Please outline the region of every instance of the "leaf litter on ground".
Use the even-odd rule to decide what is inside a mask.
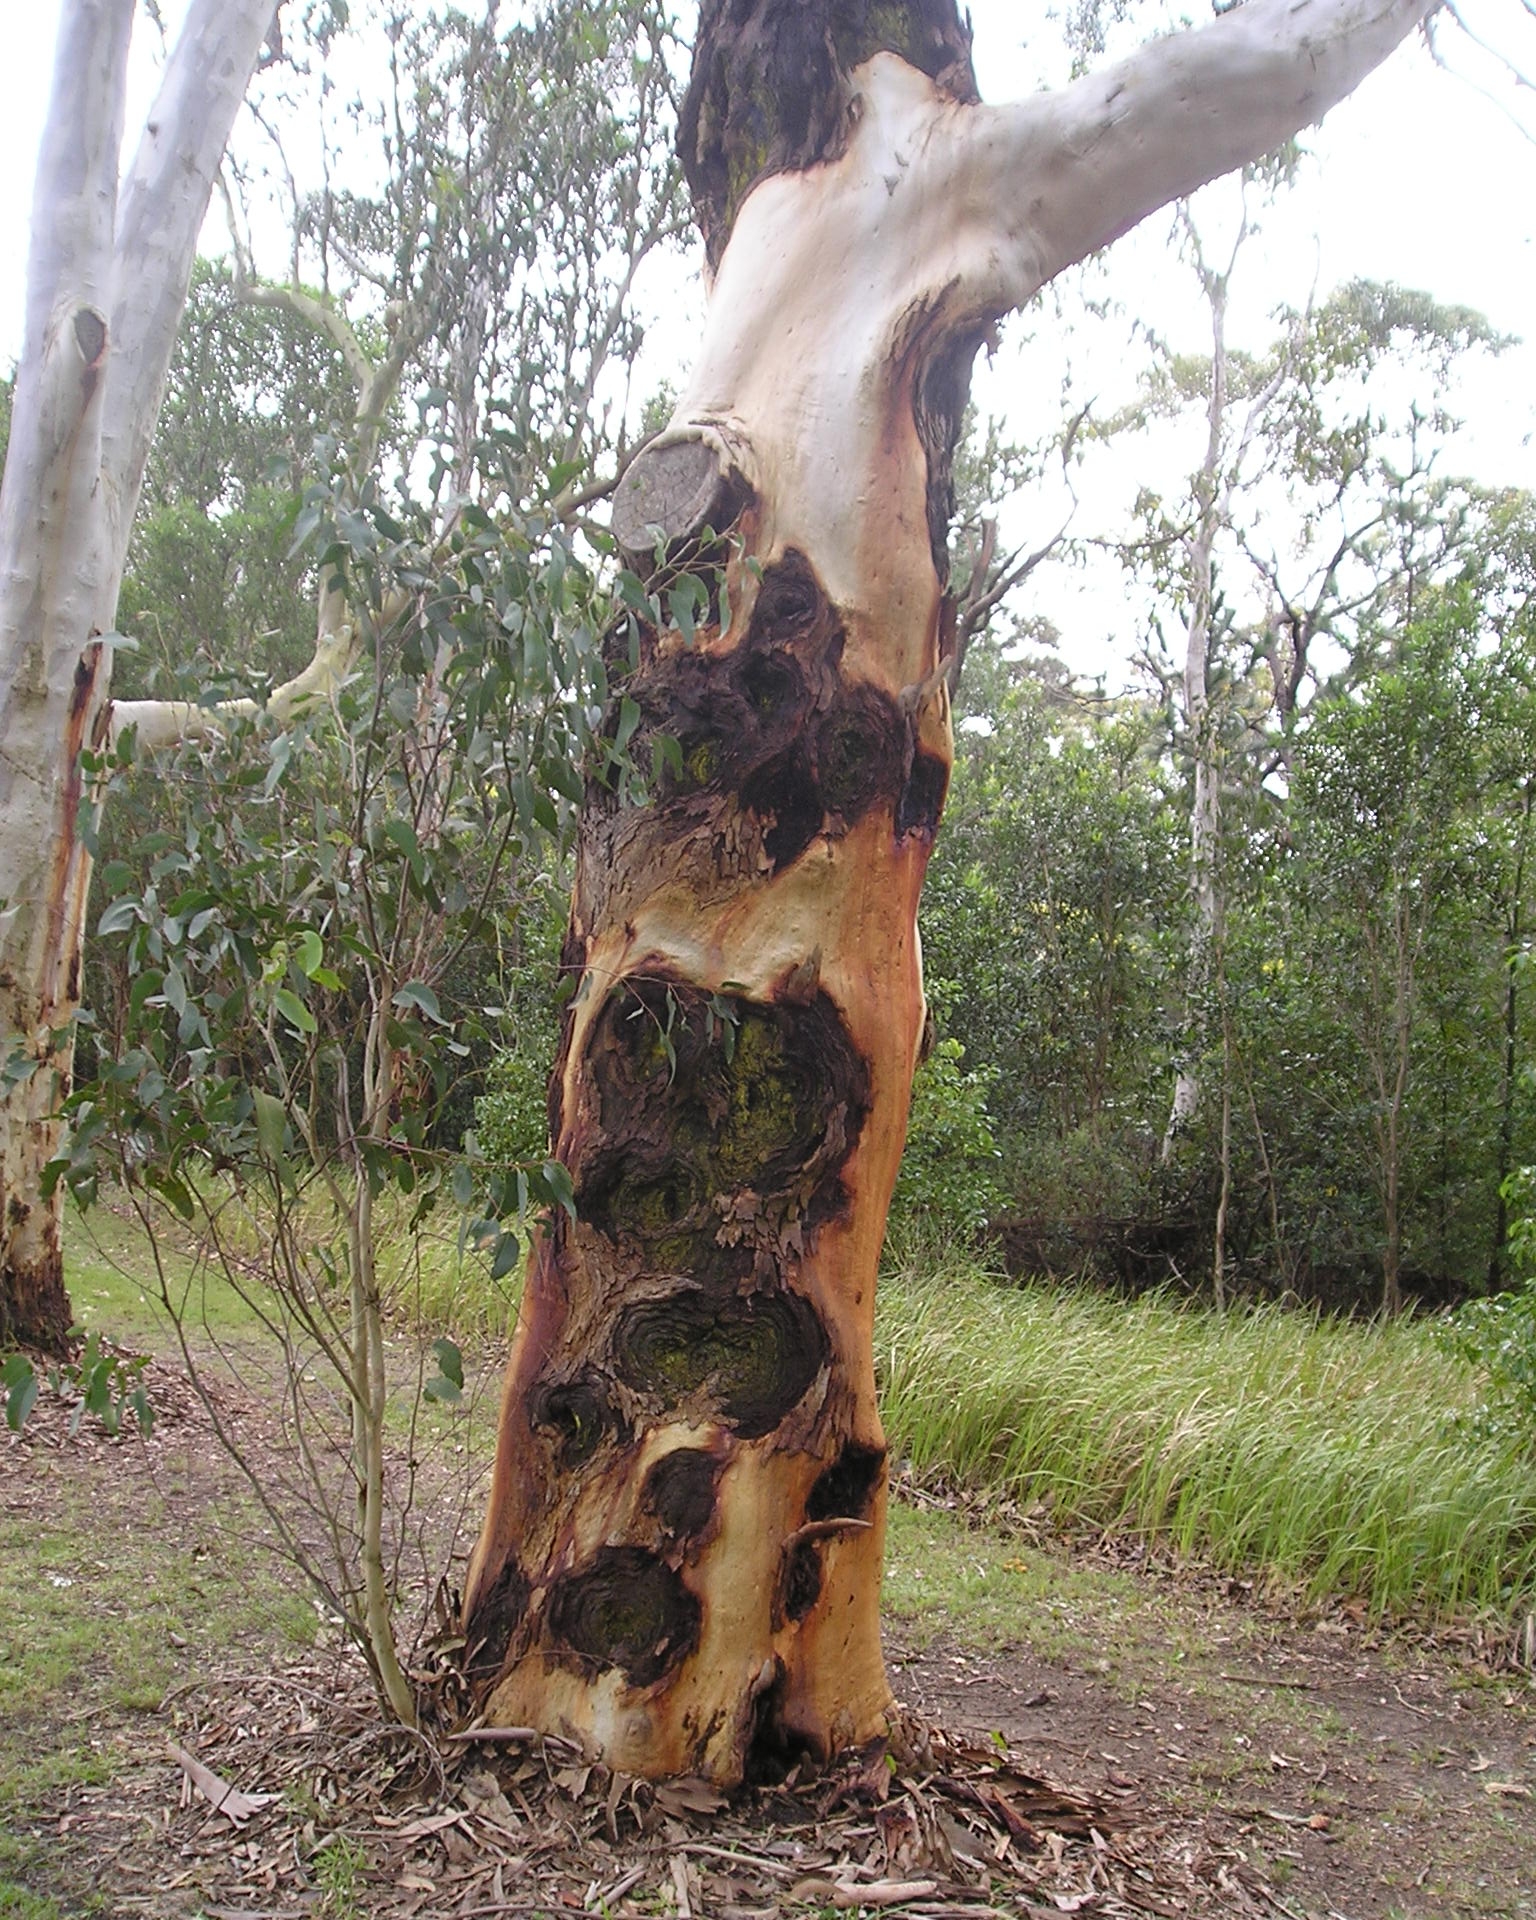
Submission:
[[[1197,1828],[1135,1806],[1129,1792],[1072,1788],[1033,1772],[1002,1742],[953,1733],[904,1714],[896,1735],[821,1769],[799,1765],[782,1782],[726,1795],[701,1779],[654,1784],[616,1774],[566,1740],[437,1739],[383,1726],[362,1662],[338,1650],[293,1661],[272,1676],[212,1676],[168,1701],[177,1767],[158,1814],[159,1866],[140,1848],[143,1893],[123,1887],[122,1910],[168,1914],[172,1892],[206,1912],[284,1920],[314,1911],[321,1851],[344,1841],[359,1871],[358,1906],[379,1920],[438,1914],[469,1920],[584,1912],[620,1916],[666,1911],[718,1920],[760,1920],[798,1907],[955,1920],[1083,1911],[1112,1920],[1141,1915],[1238,1915],[1265,1912],[1267,1887],[1239,1851],[1210,1845]],[[185,1775],[199,1787],[194,1798],[174,1784]]]

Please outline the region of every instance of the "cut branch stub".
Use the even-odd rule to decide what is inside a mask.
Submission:
[[[630,565],[643,572],[653,563],[658,548],[672,558],[707,530],[724,533],[740,512],[743,490],[731,470],[720,444],[711,438],[694,436],[658,441],[642,449],[626,469],[614,494],[611,519],[612,531]]]
[[[534,1425],[550,1432],[554,1437],[560,1466],[573,1470],[588,1460],[607,1436],[617,1429],[619,1422],[606,1381],[592,1368],[583,1368],[573,1379],[544,1381],[535,1391],[529,1412]]]
[[[754,1243],[766,1249],[792,1217],[812,1229],[843,1209],[842,1166],[853,1149],[870,1103],[869,1074],[826,993],[812,994],[805,1004],[760,1005],[733,995],[708,996],[689,986],[648,979],[627,983],[609,998],[587,1050],[587,1065],[596,1092],[597,1124],[574,1166],[577,1214],[611,1240],[639,1242],[646,1272],[690,1275],[735,1290],[754,1266],[741,1249]],[[736,1204],[741,1190],[751,1188],[751,1210]]]
[[[702,1401],[700,1415],[715,1407],[743,1439],[758,1439],[773,1431],[804,1396],[828,1359],[828,1338],[811,1304],[791,1293],[718,1300],[703,1291],[691,1290],[635,1306],[621,1320],[615,1343],[617,1367],[625,1384],[667,1410]]]
[[[644,1503],[659,1521],[664,1533],[676,1540],[689,1540],[705,1533],[715,1513],[717,1483],[722,1463],[715,1455],[697,1448],[679,1448],[663,1456],[650,1471],[645,1484]]]

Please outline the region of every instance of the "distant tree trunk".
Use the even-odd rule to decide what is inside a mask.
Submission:
[[[1217,527],[1210,508],[1203,502],[1199,525],[1187,544],[1186,585],[1190,600],[1186,618],[1186,655],[1183,676],[1184,711],[1192,780],[1189,828],[1190,884],[1193,918],[1185,973],[1184,1034],[1160,1157],[1171,1162],[1179,1137],[1191,1127],[1199,1110],[1203,1065],[1209,1042],[1214,957],[1222,937],[1223,904],[1220,875],[1220,804],[1219,722],[1210,700],[1210,666],[1212,599],[1212,548]],[[1213,458],[1218,451],[1214,423],[1225,387],[1223,362],[1219,354],[1213,368]]]
[[[890,1707],[877,1626],[887,1480],[872,1357],[874,1281],[924,1016],[914,912],[951,765],[948,674],[954,628],[945,570],[950,460],[974,352],[998,317],[1156,206],[1284,139],[1356,81],[1412,24],[1423,8],[1259,0],[1063,91],[999,109],[979,106],[954,0],[808,6],[800,0],[705,0],[680,141],[714,276],[702,353],[669,428],[632,467],[614,505],[620,542],[639,560],[661,543],[702,581],[687,617],[616,638],[614,730],[649,757],[677,750],[649,805],[589,788],[566,963],[578,980],[551,1089],[551,1136],[575,1183],[575,1218],[558,1217],[535,1248],[507,1380],[490,1508],[464,1596],[465,1667],[490,1721],[563,1730],[633,1773],[699,1772],[727,1783],[878,1736]]]
[[[1226,1013],[1217,1007],[1218,957],[1225,935],[1225,877],[1222,870],[1222,712],[1212,699],[1213,650],[1218,642],[1215,557],[1217,539],[1232,523],[1234,494],[1245,479],[1247,460],[1264,413],[1284,379],[1284,360],[1258,392],[1248,395],[1246,409],[1234,426],[1225,328],[1231,278],[1251,230],[1246,205],[1225,271],[1212,268],[1189,208],[1180,208],[1180,224],[1209,312],[1212,345],[1206,410],[1207,436],[1202,463],[1192,480],[1194,514],[1181,539],[1180,582],[1184,604],[1185,652],[1182,676],[1184,747],[1190,766],[1189,873],[1193,916],[1184,981],[1184,1030],[1160,1158],[1171,1163],[1180,1137],[1193,1123],[1200,1107],[1204,1066],[1218,1014],[1226,1033]],[[1224,1082],[1224,1141],[1230,1121],[1230,1102]]]
[[[0,505],[0,969],[0,1042],[6,1065],[0,1089],[0,1348],[13,1342],[60,1352],[72,1318],[62,1279],[59,1199],[41,1196],[43,1170],[58,1148],[58,1109],[69,1088],[91,855],[83,827],[91,806],[80,754],[103,743],[111,663],[109,644],[134,511],[207,200],[238,105],[275,11],[275,0],[194,0],[131,169],[118,191],[125,77],[135,0],[66,0],[33,209],[26,328]]]
[[[1536,778],[1527,777],[1521,789],[1521,807],[1515,867],[1505,934],[1504,1040],[1500,1087],[1500,1107],[1496,1177],[1496,1212],[1487,1279],[1488,1290],[1496,1291],[1505,1283],[1509,1225],[1509,1204],[1505,1189],[1513,1166],[1514,1104],[1518,1073],[1519,1005],[1518,987],[1521,971],[1525,872],[1533,807],[1536,802]]]

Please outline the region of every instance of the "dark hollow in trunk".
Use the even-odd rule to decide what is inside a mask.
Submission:
[[[635,763],[662,769],[645,804],[588,782],[564,964],[577,979],[549,1095],[552,1144],[573,1178],[573,1206],[537,1238],[508,1372],[490,1509],[467,1583],[466,1670],[488,1721],[565,1730],[627,1772],[761,1779],[882,1734],[890,1701],[879,1645],[878,1599],[887,1489],[873,1368],[874,1280],[925,1022],[915,912],[952,760],[946,664],[955,634],[944,563],[952,451],[978,332],[920,301],[890,329],[877,480],[894,505],[868,532],[873,582],[835,602],[805,538],[771,536],[775,498],[759,491],[749,425],[680,416],[633,464],[615,500],[615,529],[630,561],[662,588],[682,569],[701,579],[706,612],[689,632],[626,616],[607,644],[614,731],[627,701]],[[896,52],[962,101],[975,98],[967,38],[951,1],[706,0],[680,141],[714,259],[751,185],[773,172],[835,164],[856,129],[854,68],[881,49]]]

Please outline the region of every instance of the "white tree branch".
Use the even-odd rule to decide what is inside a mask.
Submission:
[[[274,689],[264,702],[240,698],[209,704],[180,700],[114,701],[110,712],[110,738],[115,742],[131,728],[141,749],[164,751],[187,739],[210,739],[239,721],[253,719],[263,712],[281,726],[316,706],[328,704],[356,668],[365,635],[361,626],[350,615],[344,591],[331,589],[322,594],[316,647],[312,658],[298,675]],[[379,615],[379,630],[387,630],[405,613],[412,596],[398,589],[387,597]]]
[[[1436,0],[1247,0],[1208,25],[1154,41],[1124,59],[1061,90],[1000,107],[957,114],[960,184],[976,220],[1002,242],[993,262],[995,300],[1001,308],[1019,305],[1063,269],[1108,244],[1158,207],[1274,150],[1336,105],[1431,12]]]
[[[330,341],[339,352],[361,402],[369,392],[376,372],[345,315],[332,303],[295,287],[250,281],[237,255],[236,294],[243,304],[288,313]]]
[[[198,237],[231,128],[276,10],[276,0],[193,0],[120,194],[112,322],[114,349],[103,430],[103,468],[121,540],[126,543],[191,276]]]

